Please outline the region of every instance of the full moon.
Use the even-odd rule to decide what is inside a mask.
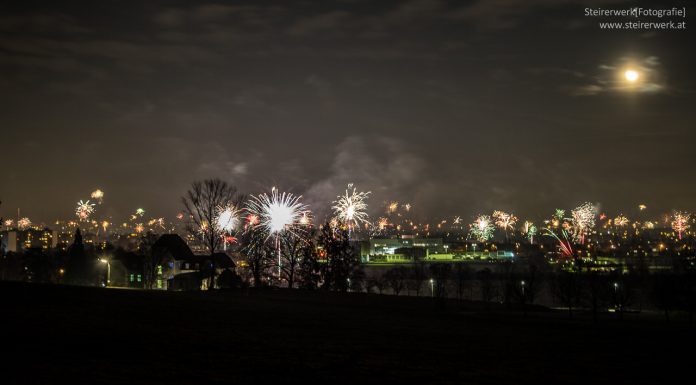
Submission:
[[[634,70],[626,70],[624,74],[625,78],[630,82],[633,82],[637,80],[639,76],[638,72]]]

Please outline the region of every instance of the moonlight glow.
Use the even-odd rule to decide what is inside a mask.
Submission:
[[[638,80],[639,76],[639,74],[637,71],[628,69],[624,72],[624,76],[626,80],[630,82],[634,82]]]

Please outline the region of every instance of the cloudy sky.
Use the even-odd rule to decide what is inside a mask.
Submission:
[[[180,208],[180,199],[191,181],[218,176],[253,194],[274,186],[300,194],[319,211],[352,181],[361,190],[371,190],[372,215],[378,215],[385,200],[411,201],[415,215],[427,219],[456,215],[466,217],[500,208],[536,218],[549,215],[555,207],[572,208],[585,201],[598,202],[608,214],[631,213],[644,202],[655,215],[673,208],[695,210],[696,79],[692,32],[686,31],[608,31],[598,28],[598,19],[583,16],[586,6],[609,8],[651,5],[645,2],[520,0],[466,1],[422,0],[253,1],[162,1],[136,2],[104,1],[18,2],[0,5],[0,146],[3,166],[0,184],[1,214],[9,216],[18,209],[37,222],[72,217],[76,200],[86,199],[97,186],[107,193],[103,210],[118,218],[142,206],[153,215],[173,217]],[[639,83],[627,87],[619,76],[628,67],[640,72]]]

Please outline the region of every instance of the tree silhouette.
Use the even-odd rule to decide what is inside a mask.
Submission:
[[[553,290],[555,295],[560,302],[568,308],[569,317],[573,318],[573,310],[578,304],[580,297],[580,286],[578,282],[578,275],[576,272],[566,271],[562,271],[557,274],[554,281]]]
[[[493,274],[489,268],[484,268],[486,269],[481,270],[476,273],[477,278],[479,282],[479,288],[481,300],[485,302],[491,302],[495,294],[492,280],[493,278]]]
[[[222,236],[219,232],[216,225],[216,221],[219,211],[230,205],[238,206],[242,202],[243,198],[237,193],[237,188],[217,178],[193,182],[190,188],[182,199],[185,211],[190,220],[187,225],[187,231],[196,238],[203,234],[204,241],[210,253],[211,257],[217,250],[223,242]],[[214,289],[216,266],[213,258],[210,259],[214,262],[210,270],[210,277],[211,285],[208,286],[209,290]]]
[[[301,257],[299,265],[298,274],[301,282],[299,287],[306,289],[314,289],[318,288],[321,277],[321,267],[319,263],[316,245],[313,236],[311,236],[306,238],[304,243],[302,244],[301,253]]]
[[[242,233],[239,239],[242,249],[242,253],[247,263],[248,267],[251,272],[254,281],[253,286],[258,288],[263,286],[263,278],[267,269],[271,266],[274,259],[275,252],[275,248],[262,233],[249,229]]]
[[[287,231],[280,234],[281,254],[281,258],[283,262],[281,266],[282,271],[286,277],[288,288],[293,288],[294,286],[304,251],[308,244],[313,244],[311,241],[311,234],[305,234],[305,232],[294,233]]]
[[[416,292],[416,296],[420,296],[420,292],[422,289],[423,284],[427,278],[427,273],[425,269],[425,262],[417,260],[414,263],[411,269],[409,280],[407,283],[407,287],[409,291],[413,290]]]
[[[321,228],[318,242],[326,254],[327,262],[323,267],[324,288],[341,291],[347,291],[349,285],[348,280],[352,272],[359,264],[358,258],[350,244],[349,239],[348,231],[344,229],[334,229],[328,222]]]
[[[157,241],[158,236],[149,231],[142,236],[141,235],[137,254],[143,257],[144,288],[153,289],[155,286],[157,281],[159,268],[162,264],[167,250],[153,247]]]
[[[433,281],[434,279],[433,286],[433,296],[441,300],[447,297],[447,284],[450,278],[452,269],[452,265],[447,263],[435,263],[430,266],[430,270]]]
[[[405,286],[406,280],[408,277],[408,271],[405,267],[401,266],[400,267],[396,267],[389,270],[384,274],[384,278],[392,290],[394,294],[398,296]]]
[[[76,230],[73,243],[68,247],[68,257],[65,275],[66,282],[76,285],[94,285],[94,271],[96,260],[89,257],[85,249],[81,232],[79,228]]]
[[[462,263],[457,263],[455,267],[455,276],[457,284],[457,297],[459,301],[462,301],[464,296],[464,292],[467,288],[471,288],[471,284],[472,272],[469,266]]]

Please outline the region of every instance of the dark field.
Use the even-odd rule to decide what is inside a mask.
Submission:
[[[586,315],[570,320],[564,312],[536,310],[524,317],[520,311],[469,303],[438,306],[429,298],[420,298],[275,290],[245,293],[236,292],[196,293],[153,292],[0,283],[2,310],[3,384],[68,383],[72,384],[283,383],[387,383],[420,384],[443,383],[508,384],[582,384],[691,383],[695,336],[683,319],[667,324],[657,315],[629,315],[624,322],[606,314],[596,325]]]

